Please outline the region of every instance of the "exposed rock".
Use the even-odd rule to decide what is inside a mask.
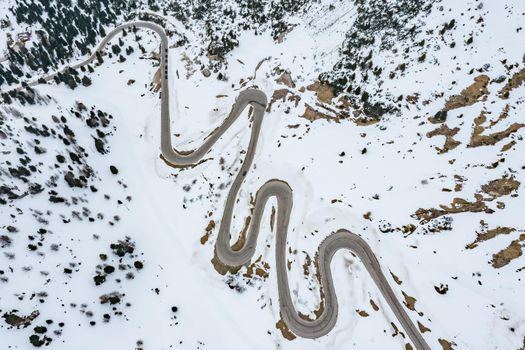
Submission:
[[[11,326],[19,328],[20,327],[21,327],[25,328],[29,326],[33,320],[37,318],[40,314],[38,310],[33,311],[30,315],[26,316],[20,316],[16,314],[18,310],[13,310],[12,312],[6,313],[1,317],[4,318],[5,322]]]
[[[211,76],[211,73],[209,69],[207,68],[205,68],[201,70],[202,75],[207,78]]]

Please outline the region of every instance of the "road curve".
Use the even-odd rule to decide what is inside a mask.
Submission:
[[[105,37],[91,56],[72,67],[76,69],[93,61],[96,57],[96,52],[102,52],[109,41],[123,30],[132,27],[149,29],[155,31],[161,39],[161,151],[163,159],[172,166],[183,167],[199,164],[214,144],[236,120],[249,104],[253,109],[253,120],[249,144],[245,158],[228,194],[215,248],[221,262],[229,266],[241,266],[249,263],[254,255],[263,212],[268,200],[273,197],[277,199],[276,246],[276,266],[280,312],[285,323],[292,332],[299,336],[307,338],[318,338],[329,333],[337,323],[338,307],[330,266],[334,254],[341,249],[349,250],[359,257],[417,350],[431,350],[402,306],[388,282],[374,253],[363,238],[347,230],[341,229],[327,237],[321,244],[318,251],[318,269],[325,308],[316,320],[305,320],[300,317],[293,304],[289,289],[286,265],[286,245],[289,222],[293,204],[293,191],[286,182],[275,179],[269,180],[257,192],[254,210],[245,245],[239,250],[233,250],[230,243],[230,233],[235,201],[242,183],[252,164],[267,103],[267,96],[260,90],[248,89],[241,92],[224,122],[210,134],[199,148],[189,151],[178,151],[172,147],[170,124],[168,69],[168,39],[163,28],[152,22],[138,21],[119,25]],[[42,78],[46,81],[52,80],[56,73]],[[38,85],[38,80],[27,83],[31,86]]]

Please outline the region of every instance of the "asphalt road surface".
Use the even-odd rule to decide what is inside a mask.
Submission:
[[[216,244],[216,253],[223,264],[230,266],[239,266],[248,264],[254,256],[263,212],[267,201],[274,196],[277,200],[276,245],[276,265],[280,311],[283,319],[290,330],[297,335],[306,338],[319,338],[329,333],[335,326],[338,314],[338,306],[330,266],[334,254],[341,249],[351,250],[360,259],[417,350],[431,350],[408,315],[389,284],[374,253],[363,238],[345,229],[341,229],[327,237],[321,244],[318,251],[318,266],[321,286],[324,297],[324,311],[316,320],[305,320],[300,317],[295,308],[290,294],[286,264],[286,246],[290,215],[293,207],[293,191],[286,182],[275,179],[269,180],[258,190],[252,219],[244,246],[235,252],[232,248],[230,241],[230,232],[234,206],[240,187],[252,164],[267,103],[267,96],[261,90],[247,89],[240,93],[229,115],[222,124],[210,134],[199,148],[189,151],[177,151],[172,146],[169,104],[168,63],[168,38],[163,28],[152,22],[137,21],[118,26],[103,39],[96,51],[102,52],[109,41],[123,30],[132,27],[149,29],[155,31],[161,39],[161,152],[165,161],[175,167],[193,166],[200,163],[208,152],[249,105],[253,106],[253,121],[248,149],[240,170],[236,176],[227,197]],[[87,59],[70,67],[75,69],[88,64],[96,59],[96,52]],[[56,73],[42,78],[46,81],[52,80]],[[27,83],[31,86],[39,84],[38,80]]]

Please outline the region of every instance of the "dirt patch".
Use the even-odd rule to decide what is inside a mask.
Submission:
[[[512,76],[504,87],[499,93],[500,98],[504,99],[508,99],[510,93],[513,89],[517,88],[525,83],[525,68],[524,68]],[[525,65],[525,54],[523,58],[523,62]]]
[[[392,272],[390,270],[390,273],[396,284],[401,285],[402,283],[402,282],[399,277]]]
[[[405,338],[405,334],[401,331],[399,329],[394,322],[392,322],[390,323],[394,331],[393,330],[392,337],[398,336],[396,335],[401,335],[402,338]]]
[[[430,332],[431,332],[431,329],[430,329],[426,327],[418,321],[418,323],[417,321],[418,327],[421,333]]]
[[[303,268],[303,272],[304,276],[309,276],[310,272],[310,266],[312,261],[311,260],[310,256],[306,253],[305,262],[304,260]]]
[[[471,202],[461,198],[454,198],[450,206],[448,207],[444,205],[439,206],[441,209],[432,208],[428,209],[424,209],[420,208],[415,212],[415,216],[424,223],[436,218],[449,214],[454,214],[468,212],[484,212],[489,214],[493,212],[493,210],[487,207],[480,194],[475,194],[476,200],[477,201]]]
[[[426,134],[429,139],[435,136],[445,136],[445,145],[441,148],[435,147],[439,154],[446,153],[449,151],[454,149],[462,143],[452,138],[461,130],[457,127],[453,128],[455,129],[450,129],[446,124],[442,124],[441,126],[431,131]]]
[[[507,265],[513,260],[519,258],[522,254],[522,246],[521,242],[525,241],[525,234],[521,234],[519,238],[511,242],[511,243],[508,247],[493,255],[493,259],[491,263],[494,268],[500,268]]]
[[[324,119],[328,121],[334,121],[339,124],[340,120],[338,116],[334,117],[331,116],[321,112],[315,109],[311,106],[310,105],[305,103],[306,108],[304,114],[299,117],[301,117],[306,119],[312,122],[320,119]]]
[[[216,225],[214,220],[210,220],[205,230],[205,234],[200,238],[200,243],[203,245],[207,242],[212,231],[215,227]]]
[[[489,202],[502,196],[508,195],[517,190],[520,186],[520,182],[506,175],[499,179],[493,180],[488,183],[481,186],[480,193],[475,193],[475,201],[468,201],[462,198],[454,198],[450,206],[443,205],[439,205],[440,209],[435,208],[425,209],[421,208],[416,211],[414,215],[424,223],[428,222],[433,219],[449,214],[454,214],[468,212],[476,213],[479,212],[483,212],[490,214],[495,211],[487,206],[485,202]],[[488,198],[484,198],[483,194],[488,195]]]
[[[284,71],[276,80],[277,83],[282,84],[290,88],[295,88],[296,86],[291,76],[290,72],[286,71]]]
[[[454,191],[457,192],[458,192],[462,191],[463,187],[463,184],[466,180],[467,179],[459,175],[454,175],[455,183]]]
[[[474,79],[474,83],[463,90],[462,90],[460,94],[451,96],[445,103],[444,111],[448,111],[459,108],[472,105],[480,101],[485,101],[489,93],[487,86],[490,80],[487,75],[480,75]]]
[[[232,245],[232,249],[233,251],[237,251],[241,250],[244,245],[245,245],[247,233],[250,225],[251,220],[251,216],[247,216],[245,220],[245,224],[236,242]]]
[[[415,298],[408,295],[403,291],[402,292],[403,296],[405,300],[404,301],[405,306],[409,309],[413,311],[415,311],[415,306],[416,300]]]
[[[266,262],[262,260],[262,256],[258,256],[260,257],[254,262],[249,265],[246,272],[243,276],[249,279],[254,278],[252,277],[257,276],[263,279],[264,279],[268,278],[269,274],[268,270],[270,269],[270,265]]]
[[[506,144],[501,148],[501,152],[505,152],[509,150],[515,146],[516,145],[516,141],[512,140],[512,141]]]
[[[452,348],[452,343],[444,339],[440,338],[438,341],[442,347],[443,350],[454,350],[453,346]]]
[[[315,92],[317,98],[319,102],[330,104],[335,96],[333,88],[330,85],[317,81],[307,87],[307,90]]]
[[[364,317],[368,317],[369,315],[366,311],[362,310],[356,310],[356,312],[360,315],[358,316]]]
[[[218,258],[217,253],[218,252],[214,251],[214,256],[211,261],[212,264],[215,269],[219,274],[224,276],[225,275],[229,272],[231,274],[236,274],[242,267],[243,266],[234,267],[223,264],[221,260]]]
[[[280,330],[284,338],[288,339],[289,340],[294,340],[296,337],[289,329],[285,322],[281,318],[276,324],[276,328]]]
[[[491,201],[502,196],[508,195],[517,190],[520,186],[520,182],[511,177],[504,176],[500,179],[493,180],[486,184],[481,186],[481,191],[488,195],[492,197],[486,200]]]
[[[480,115],[474,120],[474,128],[471,137],[470,142],[467,147],[476,147],[494,145],[500,141],[508,137],[522,128],[525,127],[525,124],[518,123],[514,123],[509,126],[504,130],[499,132],[495,132],[487,135],[482,135],[487,128],[483,125],[487,120],[486,116],[487,112],[483,110]],[[509,106],[507,105],[502,112],[497,120],[491,122],[488,128],[489,128],[497,124],[508,116]]]
[[[284,102],[287,100],[295,103],[295,107],[297,107],[299,102],[302,98],[298,95],[297,95],[288,89],[284,88],[285,89],[281,89],[275,90],[270,101],[266,110],[266,112],[270,112],[272,107],[275,102],[279,101]]]
[[[507,235],[517,230],[514,228],[506,227],[502,227],[498,226],[496,228],[479,232],[475,232],[477,233],[477,237],[474,242],[469,244],[464,248],[469,249],[473,249],[478,246],[479,243],[492,239],[499,235]],[[482,228],[486,228],[486,223],[482,220],[480,223]]]
[[[374,117],[371,117],[364,114],[361,114],[353,120],[356,125],[359,126],[369,126],[377,123],[381,120]]]

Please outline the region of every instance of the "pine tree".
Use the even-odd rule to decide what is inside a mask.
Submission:
[[[82,81],[82,85],[86,87],[90,86],[92,83],[91,79],[89,77],[85,76],[83,76]]]
[[[9,104],[13,103],[12,102],[12,100],[8,93],[2,93],[1,95],[3,99],[4,103]]]
[[[119,46],[115,44],[116,45],[112,45],[111,50],[112,48],[112,52],[116,55],[118,55],[121,51],[120,47]]]

